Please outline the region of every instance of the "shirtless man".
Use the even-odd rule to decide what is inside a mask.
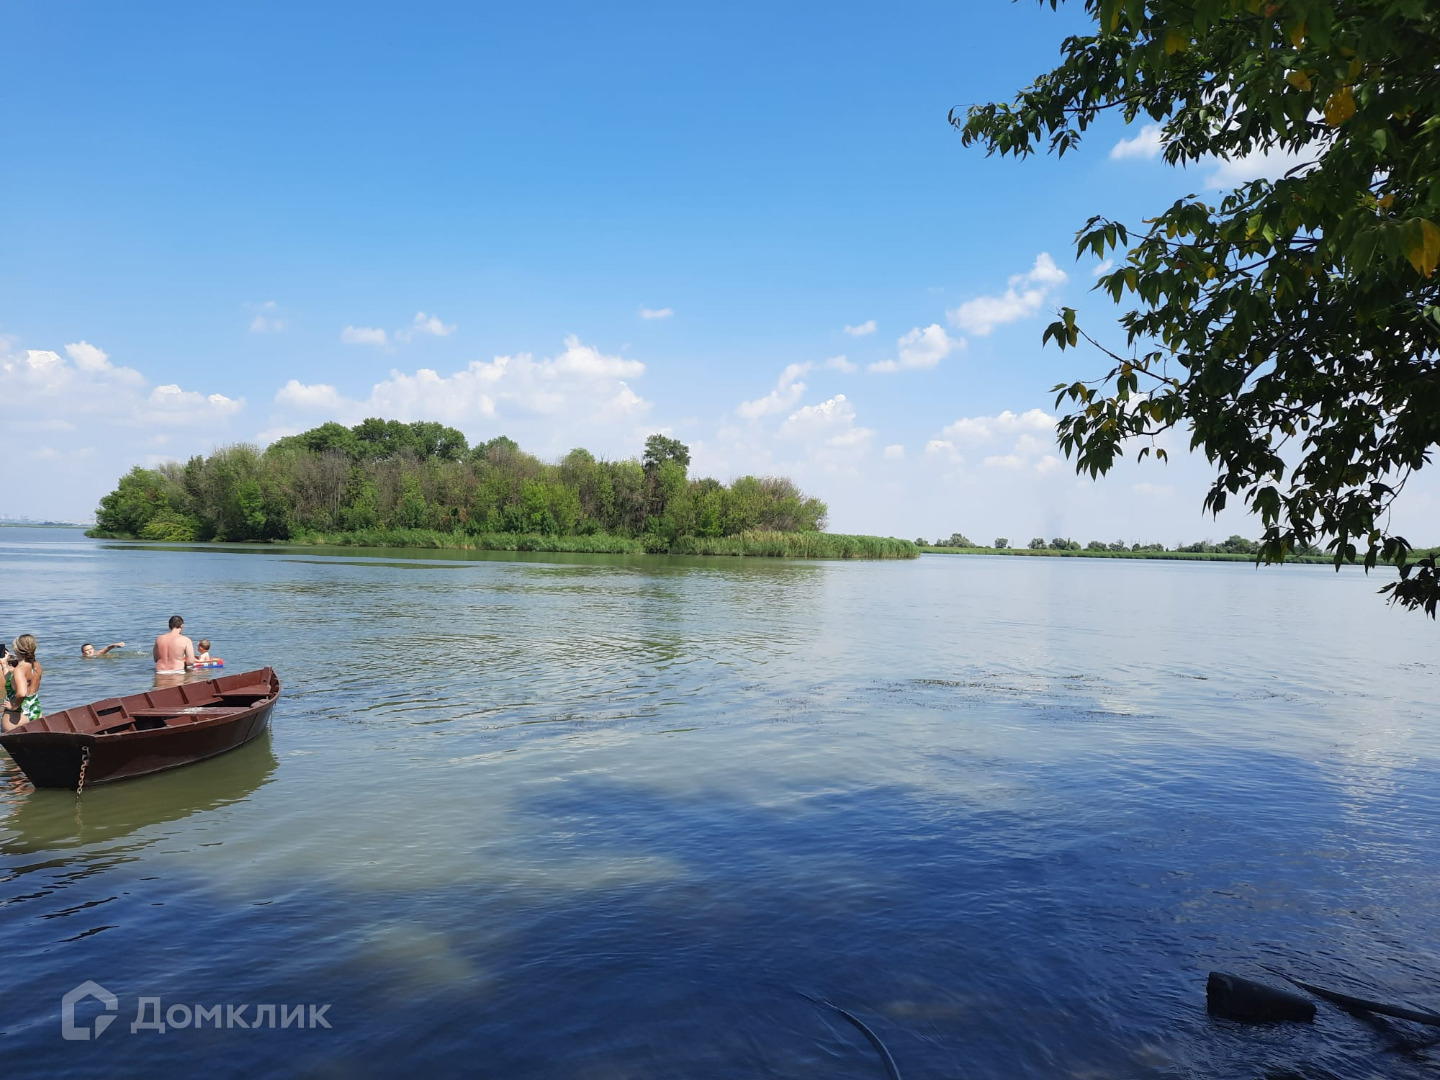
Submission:
[[[169,620],[169,631],[156,638],[153,651],[156,675],[183,675],[195,663],[195,651],[191,640],[182,633],[184,621],[180,615],[174,615]]]
[[[81,654],[82,658],[94,658],[104,656],[114,650],[124,648],[125,642],[116,642],[97,650],[92,643],[83,644]]]

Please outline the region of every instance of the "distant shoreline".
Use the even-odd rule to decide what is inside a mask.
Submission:
[[[1036,557],[1115,559],[1140,559],[1170,561],[1198,561],[1257,562],[1254,554],[1212,552],[1152,551],[1115,551],[1006,548],[1002,549],[979,547],[946,547],[925,545],[918,548],[923,554],[982,555]],[[1334,561],[1331,555],[1291,555],[1286,562],[1333,565]]]

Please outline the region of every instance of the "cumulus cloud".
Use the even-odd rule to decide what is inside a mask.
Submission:
[[[669,307],[654,309],[647,307],[641,306],[639,310],[639,317],[643,320],[651,321],[656,320],[663,320],[672,317],[674,313],[673,309]]]
[[[153,388],[147,400],[151,411],[146,419],[152,421],[162,416],[170,418],[173,423],[208,424],[219,418],[233,416],[243,408],[243,400],[232,399],[219,393],[206,394],[184,390],[177,384],[167,384]]]
[[[139,373],[127,368],[117,368],[109,361],[108,354],[100,348],[83,340],[65,346],[65,351],[80,372],[90,375],[107,375],[131,382],[142,379]],[[32,355],[43,356],[42,364],[49,364],[49,355],[41,351],[32,351]]]
[[[805,444],[813,461],[833,467],[850,464],[865,452],[874,436],[874,430],[856,425],[856,413],[853,405],[844,394],[838,394],[824,402],[803,407],[790,414],[777,431],[777,438]]]
[[[752,421],[789,410],[800,400],[807,388],[807,384],[801,381],[802,377],[819,367],[851,374],[858,368],[843,355],[828,358],[820,364],[813,362],[792,363],[783,370],[774,389],[763,397],[741,403],[736,410],[737,415]]]
[[[1061,460],[1054,455],[1056,418],[1036,407],[1021,414],[1006,410],[992,416],[963,417],[948,425],[927,443],[927,454],[941,456],[958,466],[966,461],[961,449],[969,449],[978,453],[982,468],[996,470],[1029,470],[1044,474],[1059,465]]]
[[[1058,419],[1037,407],[1020,414],[1007,410],[993,416],[963,417],[942,429],[941,435],[946,439],[966,445],[976,445],[996,439],[1020,435],[1033,435],[1044,432],[1053,433]]]
[[[877,322],[873,318],[857,325],[845,325],[842,331],[850,336],[859,337],[867,336],[874,333],[877,329]]]
[[[290,380],[275,394],[274,403],[280,415],[272,419],[271,430],[284,430],[302,418],[353,423],[369,415],[408,421],[438,420],[471,433],[493,432],[496,425],[543,421],[543,432],[535,433],[546,442],[576,437],[576,429],[594,429],[640,421],[652,405],[628,385],[646,372],[642,361],[603,353],[572,335],[564,339],[564,349],[554,357],[537,359],[529,353],[498,356],[489,361],[475,361],[448,375],[426,367],[411,372],[393,371],[363,398],[348,397],[331,384]],[[534,439],[525,445],[543,449]],[[511,435],[525,434],[519,427]]]
[[[277,393],[275,399],[276,403],[301,411],[314,412],[332,412],[338,414],[348,408],[349,404],[334,386],[326,384],[302,384],[298,379],[291,379]]]
[[[736,410],[737,415],[749,420],[757,420],[761,417],[786,411],[794,406],[806,390],[806,384],[799,379],[815,366],[810,363],[792,363],[784,369],[775,387],[764,397],[741,403]]]
[[[1134,137],[1120,139],[1112,148],[1109,155],[1111,160],[1143,159],[1151,160],[1160,155],[1164,147],[1162,128],[1158,123],[1146,123]]]
[[[952,325],[980,336],[988,335],[998,326],[1031,316],[1039,311],[1053,290],[1068,280],[1066,273],[1058,267],[1048,253],[1041,252],[1030,271],[1010,277],[1006,292],[1000,296],[982,296],[966,302],[946,313]]]
[[[245,304],[246,309],[255,312],[248,327],[251,333],[274,333],[283,332],[287,327],[287,321],[279,315],[277,301],[271,300],[258,304]]]
[[[388,345],[389,341],[388,334],[383,328],[359,327],[347,325],[342,331],[340,337],[341,341],[348,344],[369,345],[382,347]]]
[[[0,458],[29,457],[36,465],[23,502],[11,499],[12,512],[74,520],[87,519],[99,499],[121,473],[137,462],[148,462],[162,445],[181,457],[206,450],[225,437],[232,420],[244,410],[244,400],[217,393],[202,393],[171,383],[155,386],[135,368],[114,363],[104,349],[83,339],[63,346],[64,355],[53,350],[0,348],[0,399],[24,402],[24,410],[10,416],[0,428]],[[105,468],[95,468],[95,461],[105,461]]]
[[[397,339],[407,341],[418,335],[427,335],[439,337],[449,336],[457,330],[457,324],[445,324],[438,316],[420,311],[414,317],[410,326],[398,330],[395,335]],[[385,344],[381,330],[382,338],[377,344]]]
[[[1293,170],[1313,166],[1321,152],[1321,148],[1314,147],[1298,153],[1277,148],[1229,159],[1214,159],[1209,162],[1210,169],[1204,181],[1207,188],[1229,189],[1259,179],[1278,180]]]
[[[886,446],[883,451],[884,458],[888,460],[903,460],[905,457],[905,447],[900,444],[892,444]]]
[[[0,386],[6,399],[26,401],[25,417],[8,419],[5,428],[20,430],[62,430],[61,425],[73,427],[74,418],[85,417],[90,424],[133,426],[162,425],[204,425],[233,416],[243,407],[243,399],[232,399],[221,394],[204,395],[173,384],[155,387],[146,393],[147,379],[133,368],[113,364],[103,349],[83,341],[64,346],[70,361],[53,351],[32,349],[0,359]]]
[[[935,323],[923,329],[917,327],[897,339],[897,357],[870,364],[867,370],[877,373],[893,373],[905,370],[923,370],[935,367],[952,352],[965,346],[964,340],[951,338],[943,328]]]

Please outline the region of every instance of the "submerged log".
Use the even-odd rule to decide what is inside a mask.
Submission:
[[[1207,1010],[1211,1015],[1250,1022],[1313,1021],[1317,1010],[1314,1003],[1301,995],[1231,974],[1211,971],[1207,981]]]
[[[1430,1026],[1440,1027],[1440,1014],[1382,1003],[1352,996],[1333,991],[1286,976],[1282,976],[1295,985],[1350,1012],[1361,1011],[1402,1019]]]

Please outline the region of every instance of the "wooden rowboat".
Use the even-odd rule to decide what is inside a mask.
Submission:
[[[36,787],[77,788],[83,763],[85,786],[142,776],[209,758],[243,745],[265,731],[281,688],[277,675],[269,668],[167,687],[52,713],[0,737],[0,743]]]

